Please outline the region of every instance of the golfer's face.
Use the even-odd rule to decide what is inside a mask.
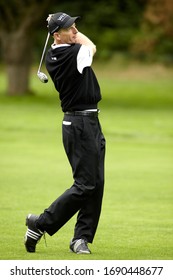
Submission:
[[[76,27],[75,23],[70,27],[65,29],[61,29],[58,33],[59,33],[59,37],[62,44],[66,43],[68,44],[75,43],[76,39],[76,34],[77,36],[78,31]]]

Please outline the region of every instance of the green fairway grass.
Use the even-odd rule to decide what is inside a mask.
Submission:
[[[62,145],[61,128],[63,115],[57,95],[51,82],[47,84],[42,84],[33,73],[31,81],[32,88],[36,95],[29,97],[5,97],[6,80],[2,70],[0,78],[0,204],[1,211],[0,226],[0,259],[37,260],[77,260],[81,259],[114,260],[158,260],[173,260],[173,94],[172,69],[167,70],[156,67],[146,69],[137,67],[111,70],[105,66],[103,72],[97,64],[95,67],[102,90],[103,100],[100,104],[101,111],[99,116],[107,142],[106,154],[105,191],[102,212],[98,229],[94,242],[89,246],[92,252],[90,256],[76,255],[69,252],[69,242],[73,235],[73,230],[76,219],[75,215],[61,230],[51,237],[46,234],[47,248],[43,239],[39,242],[36,254],[30,254],[25,251],[23,242],[26,229],[25,218],[28,213],[40,214],[54,200],[73,183],[71,170]]]

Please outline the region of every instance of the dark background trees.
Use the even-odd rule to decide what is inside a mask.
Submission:
[[[10,1],[1,0],[0,5],[0,37],[2,49],[2,57],[5,65],[8,78],[8,87],[7,92],[11,95],[22,94],[26,94],[30,93],[29,84],[29,77],[30,69],[32,62],[32,57],[34,49],[34,41],[37,30],[41,20],[45,15],[49,6],[50,6],[49,1],[45,0],[40,1],[34,0],[27,0],[23,1],[15,0],[8,0]]]
[[[139,57],[152,60],[157,61],[168,64],[168,65],[172,65],[173,61],[173,0],[147,0],[145,8],[143,14],[141,24],[136,36],[134,36],[132,45],[135,55],[139,55]]]
[[[97,59],[109,59],[117,52],[121,52],[127,55],[139,58],[143,60],[159,60],[163,62],[172,63],[173,59],[173,0],[109,0],[91,1],[93,0],[82,1],[76,0],[72,1],[66,0],[62,1],[46,0],[24,0],[26,1],[12,0],[7,1],[0,0],[0,33],[1,55],[8,77],[8,85],[7,92],[9,95],[30,94],[29,81],[31,65],[34,63],[39,63],[40,57],[47,33],[46,26],[46,18],[49,13],[53,13],[59,11],[63,11],[72,15],[80,15],[82,19],[78,24],[79,29],[86,34],[96,43],[98,51],[97,55]]]

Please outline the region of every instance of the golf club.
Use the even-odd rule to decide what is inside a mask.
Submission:
[[[48,78],[46,74],[42,72],[40,72],[41,67],[43,60],[47,45],[50,35],[49,31],[48,33],[44,47],[41,58],[39,66],[37,73],[37,75],[41,82],[46,83],[48,82]]]

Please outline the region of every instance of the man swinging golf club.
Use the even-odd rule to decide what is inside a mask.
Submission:
[[[98,103],[101,99],[100,87],[91,66],[96,49],[96,47],[90,39],[78,31],[76,25],[76,21],[79,17],[72,17],[62,12],[53,14],[48,16],[48,31],[53,37],[54,41],[47,53],[45,59],[46,67],[58,93],[61,103],[62,110],[64,114],[62,125],[63,142],[66,153],[73,172],[73,184],[47,208],[39,215],[29,214],[26,219],[27,230],[25,236],[25,247],[28,252],[35,252],[37,243],[45,232],[51,236],[55,234],[74,214],[78,213],[75,227],[73,237],[70,242],[70,250],[75,253],[80,254],[91,254],[88,243],[92,243],[95,235],[98,224],[101,211],[104,183],[104,168],[105,146],[105,139],[102,132],[98,117],[99,110]]]

